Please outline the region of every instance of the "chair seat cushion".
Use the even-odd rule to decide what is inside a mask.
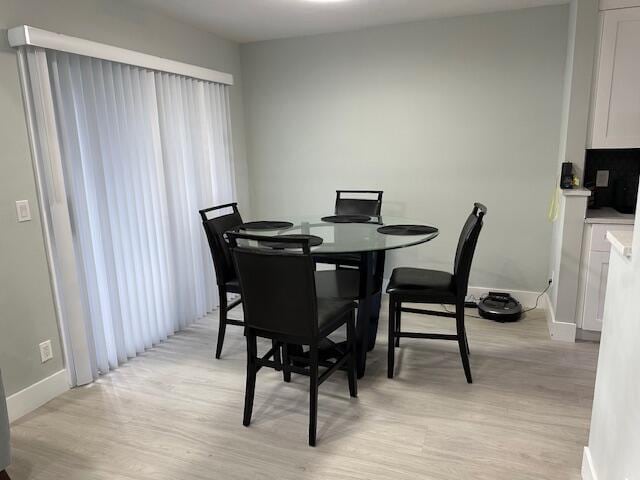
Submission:
[[[403,267],[394,269],[387,288],[387,292],[391,294],[406,295],[426,300],[433,300],[437,302],[455,300],[456,294],[455,284],[453,275],[443,271],[424,269]]]
[[[237,278],[233,278],[235,279],[230,280],[225,283],[225,287],[228,293],[240,293],[240,288],[239,279]]]
[[[356,303],[350,300],[345,300],[333,298],[318,298],[317,302],[318,308],[318,327],[321,334],[326,334],[330,333],[341,325],[344,324],[347,319],[346,314],[355,309],[357,305]]]

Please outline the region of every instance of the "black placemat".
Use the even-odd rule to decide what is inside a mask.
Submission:
[[[276,241],[280,238],[295,239],[310,239],[309,246],[313,247],[321,245],[323,242],[322,238],[314,235],[298,234],[288,234],[284,235],[272,236],[270,240],[260,241],[260,245],[276,249],[297,248],[301,248],[301,244],[284,242],[280,242]]]
[[[293,223],[284,221],[254,221],[241,224],[236,228],[239,230],[273,230],[289,228],[293,226]]]
[[[412,235],[425,235],[438,232],[437,228],[431,226],[421,225],[387,225],[377,229],[378,232],[383,234],[407,236]]]
[[[332,216],[327,216],[320,219],[324,222],[333,223],[366,223],[371,220],[371,216],[361,215],[334,215]]]

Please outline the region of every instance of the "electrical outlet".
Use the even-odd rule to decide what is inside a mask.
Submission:
[[[596,177],[596,187],[608,187],[609,183],[609,170],[597,170]]]
[[[20,222],[30,221],[32,219],[28,200],[20,200],[16,202],[17,219],[19,223]]]
[[[49,360],[53,358],[53,354],[52,349],[51,340],[46,340],[46,341],[39,344],[40,354],[41,358],[41,362],[44,363]]]

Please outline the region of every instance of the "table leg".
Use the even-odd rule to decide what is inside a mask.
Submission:
[[[373,294],[370,298],[370,316],[368,338],[367,350],[371,351],[374,349],[377,337],[377,332],[379,320],[379,316],[381,305],[381,291]]]
[[[356,329],[356,362],[358,378],[362,378],[365,372],[367,352],[375,347],[380,310],[385,257],[385,252],[362,252],[359,271],[360,275],[360,289]],[[341,343],[327,348],[320,348],[321,359],[338,358],[343,352],[344,345]]]
[[[373,280],[375,287],[374,291],[377,292],[371,296],[369,336],[368,345],[368,351],[372,351],[375,346],[377,336],[378,326],[382,297],[382,288],[384,279],[385,251],[379,251],[374,253],[374,263]]]
[[[360,277],[360,298],[358,310],[356,329],[357,345],[356,343],[357,359],[357,368],[358,378],[363,378],[366,367],[366,360],[369,343],[369,329],[371,321],[372,305],[372,297],[371,292],[373,288],[373,284],[374,256],[373,252],[364,252],[361,254]]]

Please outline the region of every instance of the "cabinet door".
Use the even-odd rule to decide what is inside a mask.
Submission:
[[[593,111],[591,142],[592,148],[636,148],[640,146],[640,7],[606,11],[602,14],[601,39]]]
[[[586,330],[597,331],[602,331],[602,322],[606,292],[610,252],[591,251],[589,254],[588,270],[585,288],[584,307],[582,323],[582,328]]]

